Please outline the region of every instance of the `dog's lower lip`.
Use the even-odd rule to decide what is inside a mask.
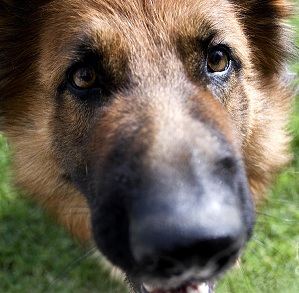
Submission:
[[[142,285],[141,288],[141,293],[214,293],[215,291],[215,283],[213,282],[207,282],[203,283],[194,285],[189,285],[183,286],[179,288],[175,289],[154,289],[146,285]]]

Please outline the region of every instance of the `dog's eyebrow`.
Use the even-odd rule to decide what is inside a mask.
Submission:
[[[72,51],[72,56],[71,58],[72,62],[77,62],[84,61],[90,57],[99,55],[99,51],[95,50],[92,45],[84,42],[77,44],[77,45]]]
[[[72,50],[68,50],[71,52],[70,60],[71,58],[72,62],[76,61],[80,61],[88,55],[90,54],[94,54],[96,55],[100,51],[95,49],[97,48],[94,46],[92,41],[89,36],[88,36],[84,34],[81,34],[75,37],[76,41],[71,49]]]
[[[78,62],[83,61],[89,58],[106,59],[110,61],[108,62],[113,62],[114,59],[124,59],[125,53],[124,46],[121,46],[120,43],[119,38],[111,34],[107,37],[108,34],[100,31],[95,32],[97,33],[85,34],[86,33],[76,36],[76,41],[74,47],[69,50],[73,53],[68,58],[73,62]],[[114,57],[117,56],[117,58]]]
[[[88,50],[90,51],[97,52],[101,54],[106,51],[113,55],[113,52],[124,51],[126,47],[123,42],[121,36],[112,29],[104,30],[98,29],[96,30],[92,30],[77,37],[78,38],[77,47],[79,52]]]

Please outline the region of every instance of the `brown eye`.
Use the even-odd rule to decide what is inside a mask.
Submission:
[[[230,60],[228,52],[225,49],[217,47],[210,50],[208,53],[207,63],[208,71],[212,73],[219,72],[223,72],[227,70],[229,68],[230,64]]]
[[[83,66],[85,67],[80,67],[75,70],[72,74],[71,79],[72,77],[72,82],[75,87],[79,89],[86,89],[90,88],[95,84],[97,76],[96,77],[96,73],[93,67],[89,66]]]

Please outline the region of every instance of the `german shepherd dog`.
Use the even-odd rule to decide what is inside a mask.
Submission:
[[[236,262],[252,234],[255,221],[255,207],[277,170],[288,161],[288,135],[285,129],[291,102],[291,95],[285,75],[285,64],[292,49],[290,33],[285,21],[291,10],[286,0],[83,0],[0,0],[0,105],[1,129],[7,137],[12,148],[17,183],[43,204],[77,237],[83,241],[94,241],[100,251],[110,263],[125,273],[132,292],[153,293],[193,293],[214,292],[215,282]]]

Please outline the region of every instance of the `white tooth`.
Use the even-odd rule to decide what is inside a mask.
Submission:
[[[149,286],[150,285],[143,284],[144,288],[149,292],[153,292],[155,289]]]
[[[209,285],[205,283],[203,283],[199,285],[198,288],[198,293],[209,293]]]

